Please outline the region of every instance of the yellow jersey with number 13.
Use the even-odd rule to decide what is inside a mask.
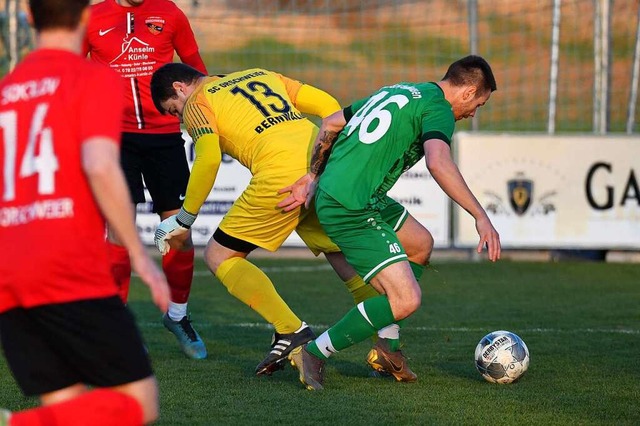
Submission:
[[[188,100],[183,111],[183,120],[188,132],[195,142],[204,135],[214,133],[218,135],[221,151],[236,159],[254,174],[268,166],[272,172],[274,167],[284,166],[305,169],[307,165],[307,155],[317,130],[316,126],[302,115],[296,106],[298,93],[303,84],[280,74],[262,69],[251,69],[217,77],[206,77]]]

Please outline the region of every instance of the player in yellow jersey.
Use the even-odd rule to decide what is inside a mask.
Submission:
[[[286,212],[275,206],[284,199],[279,190],[292,184],[308,171],[311,150],[318,128],[301,113],[311,114],[324,118],[340,109],[338,102],[326,92],[271,71],[256,68],[221,76],[207,77],[187,65],[173,62],[162,67],[154,73],[151,84],[152,97],[158,110],[182,118],[187,130],[195,142],[195,158],[182,210],[177,214],[163,221],[156,231],[155,242],[161,253],[169,251],[167,241],[190,228],[213,186],[223,153],[230,154],[253,173],[250,183],[225,216],[205,249],[205,261],[210,269],[234,297],[248,305],[274,326],[275,333],[271,350],[267,356],[256,368],[256,374],[269,374],[281,367],[290,351],[315,337],[310,328],[296,316],[280,296],[267,276],[245,258],[257,247],[272,251],[277,250],[294,229],[316,256],[323,253],[352,293],[356,302],[378,294],[373,288],[365,284],[322,230],[313,209],[296,209]],[[381,336],[395,338],[393,330],[381,330]],[[407,365],[405,374],[416,380]]]

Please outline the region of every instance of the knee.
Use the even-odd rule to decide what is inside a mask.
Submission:
[[[426,233],[424,247],[423,256],[424,254],[424,261],[423,265],[425,265],[429,262],[431,254],[432,254],[434,244],[434,240],[432,235],[427,229]]]
[[[149,403],[142,406],[143,410],[143,420],[144,424],[151,424],[158,420],[159,416],[159,404],[157,400],[152,403]]]
[[[409,300],[403,305],[403,309],[401,313],[402,314],[402,318],[405,318],[411,315],[415,312],[417,311],[421,304],[421,302],[420,298],[413,298]]]
[[[423,232],[416,237],[415,252],[413,253],[407,253],[409,257],[412,261],[421,265],[427,265],[433,250],[434,242],[433,236],[431,234],[428,230],[423,228]]]
[[[209,244],[205,247],[204,254],[204,259],[207,266],[210,271],[215,275],[221,263],[225,260],[220,257],[220,253],[215,249],[215,247]]]
[[[156,383],[155,377],[152,376],[142,380],[124,385],[115,389],[125,394],[134,399],[142,410],[143,420],[143,424],[150,424],[156,421],[159,417],[159,399],[157,381]]]
[[[419,287],[418,287],[399,300],[394,304],[393,313],[396,320],[400,320],[406,318],[411,315],[418,310],[421,305],[421,292]]]
[[[223,281],[223,276],[228,273],[232,265],[228,264],[221,268],[225,262],[231,259],[244,256],[237,256],[235,252],[229,250],[216,243],[212,243],[211,239],[205,248],[204,253],[204,259],[207,266],[211,273],[215,275],[219,280]]]

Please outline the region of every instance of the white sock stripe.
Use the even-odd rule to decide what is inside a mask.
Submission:
[[[187,315],[188,303],[176,303],[170,301],[168,308],[168,317],[174,321],[179,321]]]
[[[393,339],[399,339],[400,337],[400,329],[399,325],[395,323],[383,328],[378,331],[378,336],[382,338]]]
[[[324,356],[329,357],[334,354],[338,352],[334,347],[329,336],[328,331],[323,332],[315,341],[318,348]]]
[[[640,335],[640,328],[561,328],[534,327],[519,329],[520,333],[549,334],[566,334],[573,335],[589,333],[590,334],[609,334]],[[476,327],[429,326],[403,326],[402,330],[406,331],[433,332],[466,333],[486,333],[492,326],[490,323]],[[244,322],[231,323],[223,325],[217,322],[201,321],[194,321],[194,328],[211,329],[216,329],[226,327],[233,327],[251,329],[255,328],[273,331],[273,327],[270,323]],[[151,328],[164,328],[162,322],[148,321],[137,321],[138,327]],[[309,326],[315,329],[327,329],[334,324],[313,323]]]
[[[357,305],[357,307],[358,309],[361,314],[372,327],[374,327],[366,312],[364,308],[363,302],[362,302]]]

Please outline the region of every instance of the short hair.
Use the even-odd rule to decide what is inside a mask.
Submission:
[[[29,5],[35,30],[39,32],[48,29],[66,29],[73,30],[78,27],[82,13],[89,6],[90,0],[29,0]]]
[[[474,85],[481,89],[477,95],[485,93],[488,91],[494,92],[497,88],[496,81],[490,66],[484,58],[476,55],[470,55],[456,61],[450,65],[442,80],[448,81],[454,86]]]
[[[181,82],[187,84],[193,83],[200,78],[206,75],[186,64],[180,63],[167,63],[155,71],[152,76],[150,86],[152,99],[155,106],[160,113],[165,114],[161,104],[171,98],[176,97],[176,92],[173,86],[173,82]]]

